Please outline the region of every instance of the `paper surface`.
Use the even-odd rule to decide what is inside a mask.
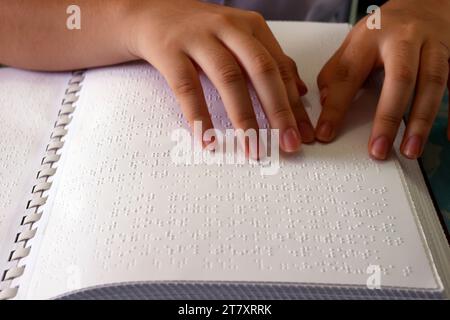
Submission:
[[[146,63],[88,71],[86,77],[55,181],[38,235],[39,243],[29,266],[22,298],[49,298],[77,289],[110,283],[129,281],[162,281],[167,280],[285,282],[360,285],[365,286],[368,278],[367,267],[381,267],[381,286],[414,288],[436,288],[436,282],[414,221],[411,207],[399,176],[396,157],[384,163],[372,161],[366,152],[376,92],[368,90],[357,99],[356,106],[349,115],[346,128],[336,143],[325,146],[318,144],[306,146],[300,155],[282,159],[279,174],[272,176],[262,176],[258,167],[223,165],[174,166],[169,155],[174,144],[170,139],[170,131],[185,125],[174,97],[159,74]],[[310,90],[304,101],[312,118],[316,119],[321,109],[314,80],[321,67],[337,48],[348,31],[348,26],[293,23],[272,23],[271,27],[287,53],[295,59]],[[215,89],[203,78],[204,90],[213,114],[220,113],[223,107]],[[215,118],[216,124],[230,125],[226,118]]]
[[[4,271],[4,264],[8,258],[20,220],[24,216],[27,202],[31,197],[31,189],[35,182],[36,175],[53,127],[63,93],[67,85],[68,74],[35,73],[5,68],[0,68],[0,75],[0,269],[0,273]]]

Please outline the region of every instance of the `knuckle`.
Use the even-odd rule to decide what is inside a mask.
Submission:
[[[280,107],[273,110],[270,115],[273,120],[275,120],[275,119],[281,122],[290,122],[290,121],[293,117],[292,113],[288,108],[284,108]]]
[[[291,64],[288,59],[287,61],[283,61],[278,63],[278,68],[282,79],[286,84],[294,79],[294,68],[292,64]]]
[[[361,19],[361,21],[355,25],[355,27],[350,31],[349,36],[353,38],[354,37],[365,37],[367,33],[369,30],[367,27],[367,23],[368,17],[364,17],[366,18]]]
[[[237,65],[230,63],[226,63],[221,65],[217,68],[219,76],[220,82],[226,85],[231,84],[232,84],[243,81],[244,76],[241,70]]]
[[[429,70],[424,73],[423,78],[425,82],[431,84],[436,85],[440,87],[445,87],[445,86],[447,82],[447,74],[442,72],[441,70]]]
[[[341,63],[338,63],[334,71],[334,77],[336,81],[341,82],[351,82],[355,80],[355,76],[351,69],[349,65]]]
[[[379,122],[385,127],[392,129],[396,128],[398,127],[400,123],[402,118],[390,113],[385,113],[387,112],[380,114],[378,117]]]
[[[175,52],[179,51],[180,45],[180,40],[181,38],[175,33],[173,34],[165,37],[161,39],[161,47],[165,50],[169,52]]]
[[[394,53],[398,58],[403,59],[404,59],[410,56],[416,46],[415,42],[412,40],[406,38],[402,38],[395,43],[395,48]]]
[[[179,96],[189,96],[194,95],[198,92],[198,87],[195,83],[192,78],[188,77],[181,77],[177,79],[172,83],[172,88],[175,94]]]
[[[256,11],[249,11],[248,14],[250,19],[256,23],[257,24],[264,24],[265,22],[265,20],[261,13],[260,13]]]
[[[289,56],[285,56],[286,62],[292,70],[296,70],[297,69],[297,65],[295,61],[291,58]]]
[[[413,41],[413,39],[417,38],[417,33],[418,35],[421,31],[419,27],[417,27],[417,24],[413,23],[403,23],[401,26],[401,32],[404,38],[401,42],[403,42],[407,45],[412,43]]]
[[[212,17],[212,21],[210,21],[214,24],[218,24],[222,26],[228,26],[233,25],[234,21],[232,16],[229,14],[222,12],[218,12],[220,13],[214,13]]]
[[[402,83],[408,85],[412,85],[415,81],[416,77],[415,73],[411,67],[405,64],[401,64],[401,65],[396,66],[392,72],[392,77],[394,81]]]
[[[428,128],[432,126],[434,121],[433,115],[431,113],[417,112],[412,116],[411,121],[412,122],[418,124],[422,127]]]
[[[425,82],[436,85],[440,87],[445,87],[446,83],[447,85],[449,66],[448,61],[445,55],[438,51],[430,52],[429,60],[425,68],[421,74],[421,76]]]
[[[252,62],[253,60],[253,72],[257,74],[269,74],[273,73],[277,71],[277,67],[274,61],[268,54],[264,53],[260,53],[253,57]]]

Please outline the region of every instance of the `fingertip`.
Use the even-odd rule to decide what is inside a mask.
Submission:
[[[299,151],[300,151],[302,142],[301,136],[296,128],[289,128],[282,133],[281,140],[281,148],[284,152],[291,153],[295,153]]]
[[[298,125],[299,130],[302,142],[307,144],[311,143],[315,141],[315,132],[313,127],[311,123],[306,121],[301,121]]]
[[[210,150],[215,143],[216,143],[215,130],[214,126],[210,118],[201,118],[203,119],[189,120],[188,122],[195,140],[202,145],[203,149]]]
[[[417,160],[420,156],[421,155],[416,155],[408,152],[402,151],[401,150],[402,155],[406,158],[410,160]]]
[[[333,124],[329,121],[319,121],[319,123],[315,131],[315,138],[319,141],[324,143],[328,143],[332,141],[335,137],[335,130]]]
[[[416,135],[414,135],[407,138],[402,146],[402,150],[401,151],[404,156],[409,159],[414,160],[418,159],[421,155],[423,150],[423,140],[420,136]]]
[[[376,160],[386,160],[388,156],[390,149],[390,144],[389,139],[385,136],[380,136],[372,140],[369,147],[369,153],[372,158]]]

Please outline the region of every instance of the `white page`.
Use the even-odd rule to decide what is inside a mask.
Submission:
[[[24,216],[27,202],[31,197],[31,189],[35,182],[36,175],[53,127],[62,96],[67,85],[69,74],[61,74],[35,73],[1,67],[0,72],[0,269],[0,273],[3,273],[20,220]]]
[[[175,99],[160,76],[149,66],[143,64],[94,70],[87,73],[62,160],[46,210],[46,226],[38,230],[39,247],[34,245],[32,255],[39,256],[34,266],[28,266],[21,297],[30,298],[49,298],[76,289],[117,282],[167,280],[285,282],[366,285],[368,265],[379,265],[383,270],[381,281],[382,286],[417,288],[436,288],[437,284],[412,215],[411,208],[400,180],[396,157],[384,163],[372,161],[367,154],[367,142],[376,93],[368,90],[357,102],[349,117],[346,129],[337,142],[326,146],[319,145],[305,146],[302,155],[282,159],[280,172],[273,176],[261,176],[259,168],[246,166],[174,166],[168,154],[174,144],[170,139],[171,130],[184,125]],[[348,31],[348,26],[289,23],[270,24],[287,53],[295,59],[311,90],[305,100],[309,113],[316,118],[320,108],[315,78],[321,67],[338,46]],[[203,79],[207,98],[214,113],[223,108],[215,90]]]

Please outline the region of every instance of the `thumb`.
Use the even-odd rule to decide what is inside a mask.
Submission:
[[[317,83],[320,93],[320,97],[321,105],[323,106],[326,98],[328,94],[328,88],[333,78],[333,73],[343,53],[348,45],[349,40],[347,38],[339,49],[338,49],[322,68],[317,78]]]
[[[316,131],[316,140],[327,143],[333,141],[343,122],[345,116],[356,94],[366,80],[372,69],[372,63],[375,59],[376,52],[369,46],[365,45],[361,40],[353,39],[349,44],[343,47],[329,61],[322,70],[318,78],[318,84],[321,97],[322,111],[317,124]]]

